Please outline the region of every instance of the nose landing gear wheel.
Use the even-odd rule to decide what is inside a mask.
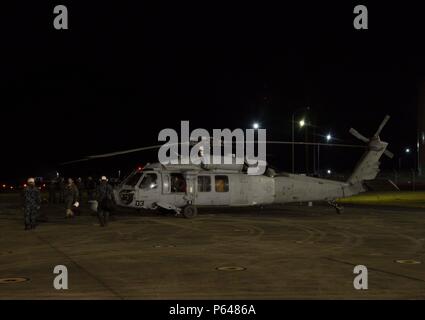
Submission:
[[[184,217],[189,219],[192,218],[196,217],[197,213],[197,207],[196,207],[192,205],[188,205],[184,207],[182,212]]]

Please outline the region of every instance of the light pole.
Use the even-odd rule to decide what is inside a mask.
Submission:
[[[411,169],[412,186],[412,190],[415,191],[416,187],[416,167],[415,158],[413,155],[412,160],[413,158],[413,163]],[[408,146],[406,149],[405,147],[405,152],[408,156],[412,151],[412,148],[411,150]],[[409,162],[411,162],[410,160]]]
[[[308,107],[304,108],[303,106],[303,108],[299,108],[295,110],[292,114],[292,173],[294,173],[295,172],[294,161],[295,147],[294,142],[295,120],[295,115],[298,111],[303,110],[310,110],[310,108]],[[300,127],[302,127],[305,125],[305,121],[303,118],[299,123]]]
[[[319,173],[320,175],[320,144],[318,144],[317,147],[318,152],[317,157],[317,170]],[[328,133],[325,138],[327,143],[329,143],[332,139],[332,135],[329,133]]]

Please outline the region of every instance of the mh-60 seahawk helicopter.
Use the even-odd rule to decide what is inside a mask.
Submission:
[[[197,215],[197,208],[207,206],[226,206],[235,207],[280,204],[295,202],[326,201],[340,213],[342,208],[336,204],[335,199],[351,196],[366,191],[363,181],[373,180],[379,171],[380,158],[384,153],[392,159],[393,154],[386,150],[388,143],[380,140],[379,135],[389,118],[387,115],[374,135],[369,140],[351,127],[349,132],[356,137],[367,144],[366,150],[346,182],[317,178],[303,175],[277,172],[268,167],[263,175],[247,175],[247,164],[202,164],[198,165],[188,164],[163,165],[159,163],[149,164],[133,172],[114,189],[115,201],[120,206],[141,209],[165,209],[175,211],[177,215],[182,215],[187,218],[191,218]],[[107,157],[161,147],[153,146],[90,157],[84,160]],[[293,142],[267,142],[272,143],[290,144]]]

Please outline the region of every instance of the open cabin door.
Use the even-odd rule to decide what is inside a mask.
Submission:
[[[160,199],[160,203],[166,203],[178,207],[182,207],[187,203],[186,196],[187,185],[186,178],[183,174],[179,173],[162,173],[162,191]]]

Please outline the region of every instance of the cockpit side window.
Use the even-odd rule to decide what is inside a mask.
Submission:
[[[157,188],[157,174],[153,173],[148,173],[146,174],[145,174],[139,186],[140,189],[143,189],[148,190]]]
[[[124,184],[130,186],[135,187],[138,182],[140,179],[142,175],[142,173],[141,172],[137,172],[132,175],[128,177]]]

